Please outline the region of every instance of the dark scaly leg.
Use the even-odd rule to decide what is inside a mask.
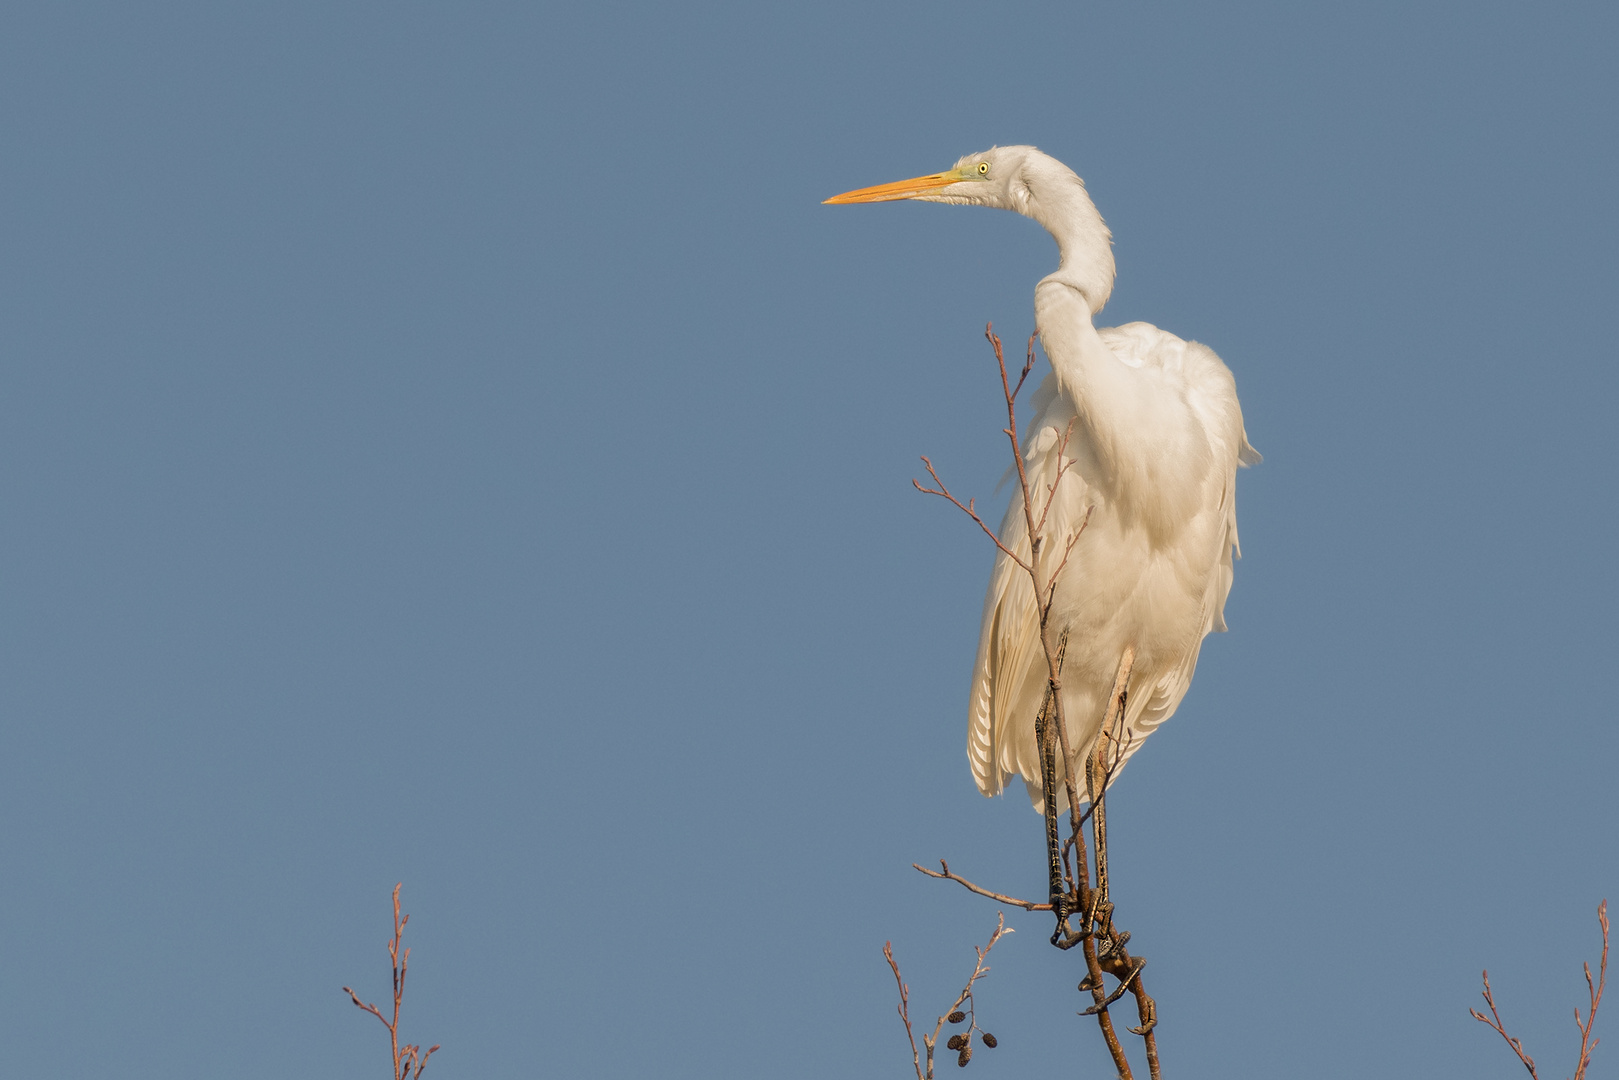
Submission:
[[[1053,942],[1067,935],[1068,897],[1063,870],[1061,842],[1056,810],[1056,751],[1053,727],[1052,695],[1049,688],[1036,722],[1037,743],[1040,750],[1042,767],[1042,789],[1049,874],[1049,899],[1057,918],[1057,926],[1053,936]]]
[[[1101,729],[1098,736],[1094,752],[1089,755],[1086,764],[1087,792],[1092,802],[1092,825],[1096,865],[1096,882],[1090,911],[1086,912],[1088,927],[1095,920],[1100,922],[1106,935],[1112,937],[1106,830],[1106,791],[1122,754],[1128,699],[1128,685],[1134,659],[1134,649],[1132,645],[1126,648],[1121,658]]]

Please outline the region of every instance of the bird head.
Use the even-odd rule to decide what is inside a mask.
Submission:
[[[1024,178],[1024,164],[1033,156],[1045,157],[1037,149],[1027,146],[997,147],[961,158],[951,169],[938,173],[846,192],[825,200],[826,204],[864,203],[903,200],[912,200],[995,207],[1021,213],[1028,213],[1029,190]]]
[[[1007,146],[963,157],[948,171],[847,192],[825,200],[828,205],[913,200],[1000,208],[1031,218],[1047,229],[1057,242],[1063,263],[1057,273],[1042,279],[1072,286],[1084,295],[1093,314],[1100,311],[1111,294],[1115,271],[1109,230],[1085,190],[1083,182],[1069,167],[1031,146]]]

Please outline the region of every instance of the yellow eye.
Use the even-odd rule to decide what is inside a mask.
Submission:
[[[989,164],[986,162],[980,162],[977,167],[977,170],[980,175],[987,175],[989,168]]]

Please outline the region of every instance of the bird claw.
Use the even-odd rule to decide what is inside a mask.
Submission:
[[[1143,1037],[1151,1033],[1156,1028],[1157,1020],[1156,1005],[1153,999],[1143,993],[1139,999],[1139,1008],[1142,1015],[1142,1026],[1127,1028],[1131,1033]]]
[[[1067,925],[1060,925],[1050,939],[1050,944],[1061,950],[1065,951],[1079,945],[1092,935],[1090,931],[1067,931]]]
[[[1130,970],[1124,977],[1117,988],[1101,1002],[1086,1009],[1080,1015],[1093,1015],[1106,1009],[1121,998],[1128,990],[1145,965],[1145,960],[1138,957],[1132,963]],[[1085,987],[1082,982],[1082,988],[1091,989]],[[1146,1034],[1142,1031],[1136,1034]],[[1150,1026],[1146,1029],[1151,1030]]]
[[[1057,914],[1057,923],[1049,943],[1060,950],[1068,950],[1084,941],[1093,935],[1089,922],[1086,922],[1084,928],[1076,931],[1070,925],[1069,895],[1063,894],[1058,897],[1054,897],[1052,902],[1054,910]]]

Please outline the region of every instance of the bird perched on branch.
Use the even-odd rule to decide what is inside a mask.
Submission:
[[[1023,491],[1016,492],[1000,529],[998,554],[986,598],[969,708],[968,758],[974,778],[985,796],[997,795],[1014,775],[1023,777],[1036,808],[1045,811],[1036,724],[1048,687],[1047,657],[1042,642],[1034,566],[1055,579],[1048,601],[1051,632],[1063,635],[1061,702],[1074,762],[1089,760],[1103,738],[1113,739],[1109,782],[1146,737],[1173,713],[1188,690],[1205,634],[1226,628],[1222,613],[1238,552],[1235,470],[1260,459],[1248,443],[1232,374],[1212,350],[1142,322],[1098,330],[1093,321],[1109,299],[1116,274],[1110,233],[1077,174],[1032,146],[1008,146],[965,157],[945,172],[848,192],[826,201],[837,205],[905,199],[1007,209],[1038,221],[1057,241],[1061,265],[1035,286],[1036,329],[1052,369],[1031,402],[1034,415],[1021,447],[1034,514],[1025,515]],[[1102,730],[1117,678],[1128,688],[1122,717],[1107,736]],[[1059,808],[1069,803],[1060,783],[1054,788]],[[1030,521],[1042,543],[1031,551]],[[1079,802],[1089,802],[1081,776]]]

